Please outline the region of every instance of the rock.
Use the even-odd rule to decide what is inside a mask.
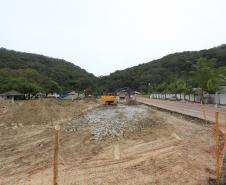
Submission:
[[[17,124],[16,126],[13,126],[12,129],[17,129],[18,128]]]
[[[139,107],[141,108],[134,107],[122,106],[118,106],[115,108],[110,107],[107,109],[101,109],[93,111],[90,112],[83,117],[77,118],[69,122],[71,123],[67,125],[66,131],[73,132],[76,127],[76,132],[80,133],[81,134],[85,131],[89,130],[89,131],[92,136],[91,140],[110,138],[118,138],[122,137],[126,130],[127,131],[132,132],[136,131],[141,130],[140,125],[140,121],[142,118],[141,112],[142,113],[146,111],[146,107]]]

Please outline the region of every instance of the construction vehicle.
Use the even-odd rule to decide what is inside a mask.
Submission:
[[[103,96],[99,99],[100,101],[106,103],[104,104],[108,104],[108,105],[117,103],[116,96],[110,95],[106,95],[108,96]]]
[[[117,94],[118,94],[120,99],[126,99],[127,100],[131,98],[131,89],[129,87],[125,87],[123,88],[117,89]]]
[[[129,101],[131,97],[131,92],[130,88],[126,87],[118,89],[117,88],[116,92],[112,93],[108,93],[107,95],[103,96],[99,99],[99,101],[104,102],[104,103],[109,105],[112,104],[117,104],[117,96],[118,94],[120,99],[120,96],[119,94],[120,92],[124,94],[124,99],[126,99],[126,102],[130,102]]]
[[[125,88],[121,88],[117,90],[119,97],[120,100],[124,100],[124,99],[126,100],[126,104],[129,105],[133,105],[137,104],[136,100],[136,96],[134,97],[131,96],[132,92],[130,88],[131,87],[123,87]]]

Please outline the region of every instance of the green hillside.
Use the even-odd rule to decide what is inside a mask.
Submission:
[[[138,90],[142,92],[152,91],[156,91],[161,85],[168,84],[175,82],[179,79],[184,80],[191,80],[191,71],[194,71],[193,66],[197,61],[200,57],[204,57],[208,59],[216,59],[216,64],[213,68],[218,68],[226,65],[226,45],[221,45],[221,46],[213,48],[207,50],[195,51],[191,51],[171,54],[164,57],[160,59],[151,61],[152,62],[142,64],[123,70],[112,73],[108,76],[102,77],[99,81],[99,85],[108,91],[112,91],[118,88],[127,86],[133,89]]]
[[[223,45],[206,50],[196,51],[190,51],[171,54],[159,59],[123,70],[114,72],[107,76],[97,78],[93,74],[89,73],[77,66],[62,59],[56,59],[40,55],[13,51],[2,48],[0,48],[0,93],[6,91],[13,89],[25,93],[29,93],[42,92],[46,93],[53,92],[65,92],[70,90],[74,90],[82,92],[85,89],[89,89],[96,93],[111,92],[122,87],[130,87],[131,89],[140,91],[145,93],[153,91],[162,92],[171,92],[175,91],[180,92],[196,87],[201,87],[204,91],[213,92],[217,90],[219,84],[222,84],[222,75],[225,76],[226,56],[226,45]]]
[[[26,93],[31,92],[42,91],[47,93],[56,91],[59,92],[63,92],[68,91],[74,89],[81,91],[88,88],[95,90],[96,77],[92,74],[87,72],[79,67],[73,64],[61,59],[56,59],[40,55],[20,52],[0,48],[0,93],[8,90],[13,89]]]

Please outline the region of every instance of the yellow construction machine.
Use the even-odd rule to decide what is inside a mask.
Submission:
[[[118,97],[115,95],[119,95],[119,99],[121,97],[120,94],[123,94],[123,99],[125,99],[127,104],[133,104],[137,103],[135,101],[131,99],[131,89],[129,87],[125,87],[123,88],[117,89],[116,91],[112,93],[113,92],[106,94],[108,95],[105,95],[98,99],[99,101],[104,102],[104,103],[109,105],[112,104],[117,104],[118,102],[116,97]]]
[[[104,103],[109,105],[112,104],[116,104],[117,103],[116,96],[108,95],[110,96],[106,95],[108,96],[102,96],[99,100],[99,101],[104,102]]]

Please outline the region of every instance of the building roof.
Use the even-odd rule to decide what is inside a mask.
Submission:
[[[134,91],[134,94],[142,94],[140,92],[136,91]]]
[[[71,95],[77,95],[79,93],[74,92],[76,91],[72,91],[66,94]]]
[[[0,94],[2,96],[21,96],[25,95],[17,91],[13,90],[6,92],[2,94]]]

